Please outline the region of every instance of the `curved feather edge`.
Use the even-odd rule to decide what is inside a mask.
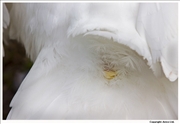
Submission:
[[[178,74],[177,67],[178,69],[177,62],[177,56],[178,52],[176,48],[178,42],[177,37],[178,37],[177,32],[178,26],[178,8],[177,3],[141,3],[140,5],[138,17],[137,22],[137,29],[141,37],[145,40],[146,40],[150,50],[152,57],[152,61],[149,61],[148,64],[151,68],[156,76],[161,75],[161,70],[163,71],[167,78],[171,81],[173,81],[177,79],[177,72]],[[171,55],[167,57],[171,52],[172,51],[170,50],[175,51],[171,48],[175,48],[176,51],[172,54]],[[160,67],[156,68],[159,62],[161,63],[162,69]],[[167,50],[164,49],[172,49],[167,51]],[[165,59],[164,56],[166,56],[166,57]],[[165,53],[163,52],[166,51]]]
[[[97,80],[94,78],[87,78],[95,73],[90,74],[89,76],[89,72],[84,73],[80,70],[76,69],[76,65],[81,65],[74,62],[78,57],[71,58],[73,53],[69,54],[67,50],[60,54],[55,54],[54,50],[51,45],[50,49],[44,47],[40,52],[31,70],[13,99],[11,105],[13,107],[8,117],[9,119],[18,118],[33,118],[40,119],[43,115],[46,119],[49,117],[55,118],[62,117],[60,118],[66,117],[66,114],[69,114],[68,118],[75,117],[79,117],[77,112],[81,113],[82,107],[85,111],[92,105],[91,102],[98,105],[97,110],[101,107],[104,108],[100,110],[110,109],[112,110],[117,107],[121,113],[121,110],[126,111],[126,114],[118,115],[122,117],[126,116],[126,119],[131,118],[137,118],[137,116],[142,118],[146,118],[145,116],[151,117],[152,119],[157,118],[169,118],[167,119],[177,118],[177,111],[174,115],[173,112],[177,110],[177,98],[176,94],[177,82],[176,80],[175,83],[171,83],[164,77],[162,80],[154,77],[154,76],[145,63],[146,61],[141,65],[139,66],[145,67],[141,78],[130,79],[127,84],[127,80],[123,80],[122,83],[125,82],[126,85],[123,85],[122,89],[116,92],[117,86],[113,87],[105,87],[101,85],[98,85],[95,83],[104,82],[104,80]],[[85,30],[80,30],[79,26],[76,30],[73,30],[73,32],[79,31],[80,33],[85,35],[105,37],[105,38],[112,39],[116,42],[118,42],[128,46],[132,49],[136,51],[150,61],[152,61],[150,52],[148,50],[149,47],[144,39],[144,42],[136,31],[135,27],[131,28],[133,32],[126,32],[123,30],[118,30],[111,27],[106,28],[95,25],[96,29],[98,26],[98,31],[92,28],[85,28]],[[64,64],[67,65],[67,62],[72,62],[72,65],[68,68],[73,67],[73,68],[67,71],[67,68],[63,69],[55,59],[60,57],[61,54],[67,54],[71,61],[65,61]],[[109,94],[113,93],[107,98],[113,99],[117,104],[107,106],[103,107],[102,103],[111,103],[112,101],[108,99],[104,100],[101,98]],[[147,115],[137,109],[143,109],[145,107],[148,111]],[[66,49],[67,47],[58,46],[56,50]],[[79,101],[79,96],[83,96],[80,98],[86,102]],[[70,105],[74,111],[69,111]],[[133,110],[135,109],[139,111],[135,111],[129,112],[129,110]],[[77,106],[74,106],[70,103],[76,103]],[[143,108],[142,106],[143,100],[145,103]],[[140,104],[134,102],[142,101]],[[173,106],[173,110],[168,108]],[[168,110],[171,114],[166,114]],[[107,112],[107,117],[109,117],[109,112]],[[168,99],[166,95],[166,94],[169,94]],[[42,111],[45,112],[42,116]],[[97,117],[92,114],[92,117]],[[87,115],[82,115],[83,118]],[[139,41],[143,41],[143,46],[141,42]],[[97,86],[101,87],[100,90]],[[87,100],[91,101],[86,103]],[[133,36],[130,39],[129,36]],[[80,53],[76,53],[77,56]],[[50,73],[45,73],[48,71]],[[159,103],[157,106],[157,101]],[[73,35],[77,36],[78,34]],[[61,103],[61,106],[58,104]],[[18,114],[21,113],[21,116]],[[125,96],[129,96],[128,98]],[[169,104],[165,103],[169,102]],[[46,110],[43,108],[47,108]]]
[[[172,68],[166,61],[162,56],[161,58],[161,62],[164,73],[167,78],[172,82],[174,82],[178,77],[177,73],[172,69]]]

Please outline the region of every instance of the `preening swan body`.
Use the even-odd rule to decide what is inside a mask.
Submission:
[[[19,88],[10,105],[12,108],[7,119],[178,119],[178,66],[177,64],[178,52],[177,17],[177,4],[170,3],[162,4],[157,4],[153,3],[149,4],[127,3],[67,3],[52,4],[36,3],[16,4],[12,6],[10,13],[11,22],[9,34],[10,38],[17,39],[24,44],[27,54],[35,63]]]

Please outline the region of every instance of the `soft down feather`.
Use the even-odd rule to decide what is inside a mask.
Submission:
[[[178,86],[176,59],[169,60],[169,56],[166,55],[172,47],[176,47],[177,38],[177,15],[162,14],[160,10],[167,11],[163,7],[169,9],[168,13],[177,13],[177,4],[162,4],[114,3],[77,3],[73,4],[69,3],[49,4],[36,3],[29,4],[15,3],[10,12],[11,19],[10,30],[10,37],[19,40],[24,44],[27,54],[34,62],[33,66],[14,97],[10,105],[12,108],[7,119],[178,119]],[[162,30],[157,46],[153,38],[157,35],[154,31],[158,32]],[[165,20],[156,15],[163,15],[171,21]],[[152,23],[162,21],[162,25],[154,25]],[[115,76],[107,78],[107,71]],[[167,63],[172,61],[167,70],[167,66],[163,63]],[[154,16],[148,16],[149,12],[155,14]],[[177,54],[175,50],[172,54],[176,57]],[[168,16],[172,16],[175,22],[171,20]],[[164,41],[166,39],[165,46],[161,47]],[[169,77],[169,73],[173,74],[173,78]],[[171,32],[173,36],[169,38]],[[171,71],[173,67],[175,71]],[[171,43],[173,39],[174,44]]]

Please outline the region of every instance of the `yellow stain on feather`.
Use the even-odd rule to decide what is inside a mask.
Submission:
[[[117,72],[115,71],[104,71],[104,76],[105,78],[110,80],[117,76]]]

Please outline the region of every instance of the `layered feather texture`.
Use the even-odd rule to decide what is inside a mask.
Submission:
[[[122,3],[106,4],[95,4],[91,3],[81,4],[34,4],[14,4],[11,11],[11,16],[10,37],[18,39],[24,44],[27,53],[34,62],[33,66],[29,73],[23,82],[11,103],[12,108],[7,119],[177,119],[178,115],[178,100],[177,77],[172,79],[173,83],[169,81],[168,76],[163,74],[162,71],[166,74],[163,62],[171,61],[167,55],[161,64],[161,59],[157,64],[152,60],[155,58],[161,58],[166,52],[157,53],[157,56],[152,52],[154,43],[149,42],[156,42],[151,39],[151,35],[154,36],[153,32],[154,28],[149,28],[143,25],[146,21],[139,11],[143,5]],[[113,78],[106,78],[106,72],[110,71],[114,74]],[[170,66],[171,67],[177,63],[175,58]],[[164,21],[158,18],[157,21]],[[155,9],[150,7],[150,11]],[[156,76],[161,73],[161,77]],[[176,36],[177,34],[169,31]],[[169,53],[168,46],[166,51]],[[163,33],[162,37],[167,35]],[[160,47],[158,50],[163,51]],[[168,43],[172,43],[169,39]],[[173,54],[177,54],[175,50]],[[150,37],[144,37],[147,35]],[[162,40],[157,42],[163,42]],[[177,69],[175,65],[174,69]]]
[[[147,42],[150,49],[151,54],[152,58],[152,61],[149,61],[149,65],[153,68],[153,63],[160,61],[164,72],[166,76],[170,81],[174,81],[177,79],[178,75],[178,47],[178,19],[178,5],[173,3],[165,4],[164,3],[160,4],[156,3],[157,4],[149,4],[145,3],[147,4],[142,4],[140,5],[138,17],[137,22],[137,29],[140,34]]]

